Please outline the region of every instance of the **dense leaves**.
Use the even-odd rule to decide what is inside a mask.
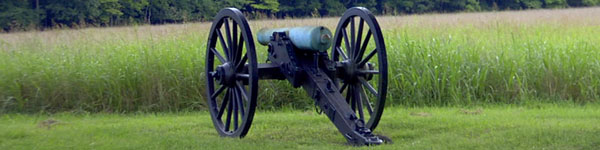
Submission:
[[[219,9],[227,7],[233,7],[241,9],[251,18],[260,18],[275,17],[279,18],[296,17],[335,16],[342,14],[345,9],[355,6],[367,7],[376,14],[407,14],[416,13],[439,12],[479,11],[494,10],[512,10],[546,8],[559,8],[593,6],[600,5],[600,0],[222,0],[218,1],[214,0],[40,0],[0,0],[0,31],[9,31],[58,27],[112,26],[118,25],[141,24],[181,23],[191,21],[210,21]]]

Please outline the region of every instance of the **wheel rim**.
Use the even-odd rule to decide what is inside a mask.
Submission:
[[[213,22],[209,35],[206,54],[206,63],[207,101],[214,126],[220,135],[232,137],[242,137],[246,135],[251,125],[253,118],[256,105],[256,99],[258,86],[256,54],[252,34],[246,19],[240,11],[234,8],[228,8],[220,11]]]
[[[365,122],[367,128],[374,130],[377,126],[383,112],[387,91],[387,60],[384,40],[378,23],[374,16],[366,9],[362,7],[355,7],[346,11],[340,20],[336,29],[332,51],[332,59],[338,64],[342,65],[341,73],[334,77],[336,82],[340,88],[340,92],[345,96],[347,102],[361,120]]]

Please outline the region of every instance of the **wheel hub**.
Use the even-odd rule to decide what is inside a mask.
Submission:
[[[375,65],[369,62],[361,66],[358,65],[349,60],[346,60],[341,62],[344,75],[342,78],[347,82],[345,83],[352,83],[357,82],[359,77],[362,77],[367,80],[371,80],[374,76],[371,74],[367,74],[359,72],[362,71],[374,71],[375,69]]]
[[[223,64],[218,66],[216,70],[216,75],[215,77],[219,84],[228,86],[232,86],[235,85],[235,71],[230,63],[225,63]]]
[[[344,60],[346,61],[342,61],[341,63],[343,67],[342,67],[344,71],[345,76],[343,78],[344,80],[349,81],[356,81],[357,79],[357,77],[356,77],[358,69],[356,64],[349,60]]]

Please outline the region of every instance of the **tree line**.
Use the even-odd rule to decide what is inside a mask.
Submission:
[[[92,26],[115,26],[139,24],[153,24],[176,23],[203,21],[210,21],[219,10],[226,7],[233,7],[243,10],[249,18],[273,18],[336,16],[341,15],[348,7],[361,6],[370,9],[373,13],[391,15],[437,12],[449,12],[507,10],[519,10],[528,9],[596,6],[600,5],[600,0],[338,0],[212,0],[0,0],[0,31],[16,31],[34,29],[59,28],[68,27],[74,28]]]

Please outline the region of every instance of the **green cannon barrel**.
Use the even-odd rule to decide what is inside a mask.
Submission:
[[[273,32],[286,32],[289,38],[296,47],[300,49],[307,50],[320,51],[322,52],[327,50],[331,46],[332,38],[332,34],[330,30],[325,27],[321,26],[300,26],[302,27],[280,28],[266,28],[259,30],[258,35],[257,33],[257,38],[260,44],[264,45],[268,45],[273,34]]]

